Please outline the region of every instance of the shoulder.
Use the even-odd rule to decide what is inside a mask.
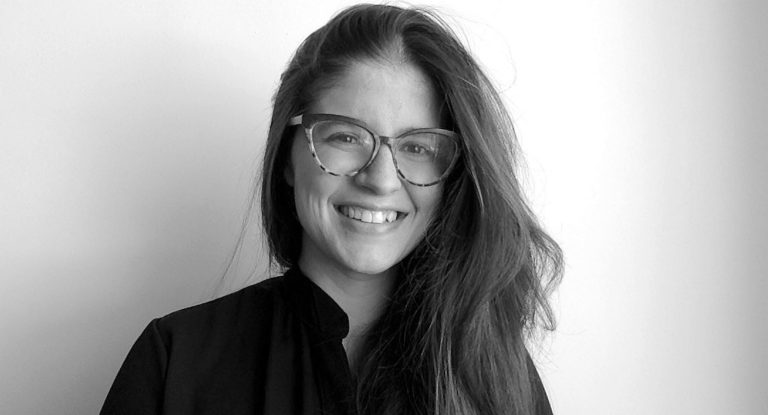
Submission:
[[[220,397],[234,390],[242,392],[244,387],[253,387],[255,374],[263,372],[263,358],[267,353],[274,310],[283,307],[284,278],[277,276],[220,298],[174,312],[151,321],[133,345],[115,380],[103,408],[102,413],[160,413],[159,408],[164,407],[174,413],[191,413],[188,402],[198,403],[213,396]],[[226,413],[226,411],[216,411],[212,413]]]
[[[182,309],[155,320],[155,325],[166,346],[181,343],[198,343],[204,340],[208,342],[230,338],[237,334],[244,336],[250,335],[254,330],[258,331],[266,326],[270,320],[276,306],[280,306],[282,302],[281,287],[283,283],[283,277],[274,277],[242,289],[238,291],[204,303]]]

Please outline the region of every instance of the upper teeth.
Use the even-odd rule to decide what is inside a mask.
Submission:
[[[341,206],[340,209],[341,213],[348,217],[368,223],[376,223],[378,224],[386,222],[394,222],[397,218],[397,211],[391,210],[378,211],[374,210],[369,210],[358,207],[346,206]]]

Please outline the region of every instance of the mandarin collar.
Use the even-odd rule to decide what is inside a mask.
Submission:
[[[289,270],[285,273],[284,296],[289,302],[298,316],[316,337],[318,341],[340,340],[346,337],[349,331],[349,325],[348,316],[334,300],[296,267]]]

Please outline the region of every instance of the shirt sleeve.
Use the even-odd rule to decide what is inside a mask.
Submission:
[[[163,394],[166,370],[168,362],[168,349],[164,341],[158,324],[159,320],[155,319],[146,327],[130,350],[111,387],[101,411],[100,415],[131,415],[146,414],[150,415],[162,413]]]

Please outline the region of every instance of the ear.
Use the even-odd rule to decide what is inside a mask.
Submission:
[[[287,161],[285,168],[283,170],[283,175],[285,180],[290,187],[294,187],[294,171],[292,163],[292,161],[289,157],[288,163]]]

